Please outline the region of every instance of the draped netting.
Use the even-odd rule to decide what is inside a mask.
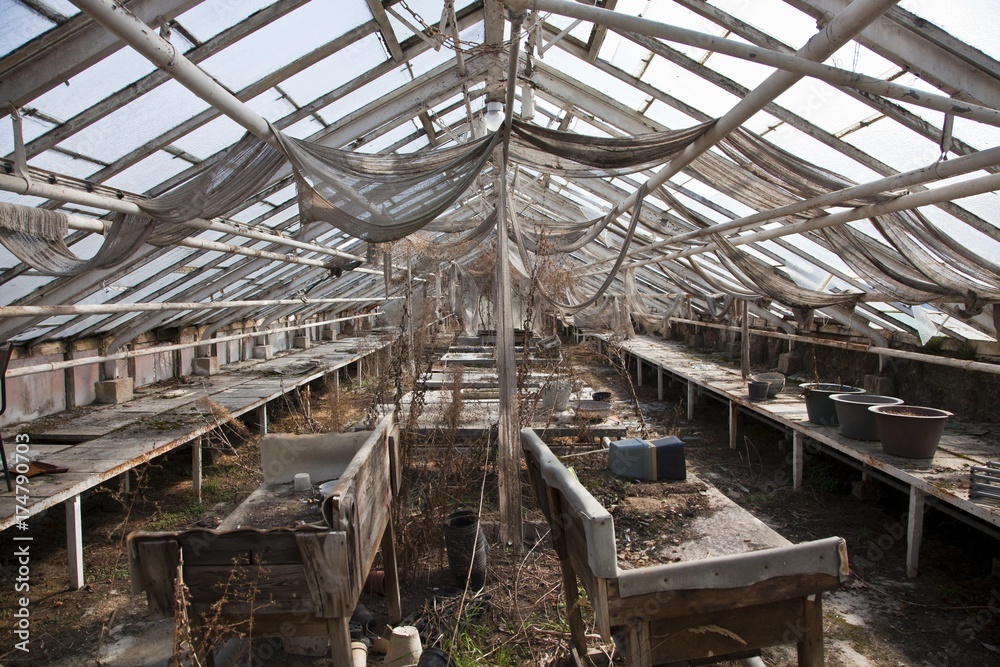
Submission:
[[[210,218],[222,215],[264,187],[285,162],[284,154],[248,132],[244,137],[225,152],[214,166],[163,195],[136,202],[145,215],[116,214],[100,248],[94,256],[88,259],[79,258],[66,244],[64,238],[68,230],[68,218],[61,213],[40,209],[0,204],[0,241],[20,260],[41,273],[62,276],[78,275],[86,271],[115,266],[133,254],[144,243],[162,246],[172,245],[190,235],[193,229],[180,223],[197,218]]]
[[[721,235],[713,235],[713,241],[718,244],[719,249],[716,254],[727,268],[747,287],[754,287],[766,295],[791,307],[806,309],[843,304],[855,303],[862,297],[862,293],[828,293],[800,287],[792,281],[782,276],[762,261],[739,249]]]
[[[354,237],[373,242],[398,240],[424,227],[456,202],[473,182],[482,169],[500,138],[498,133],[451,148],[401,155],[363,154],[326,147],[308,141],[295,139],[276,131],[295,173],[301,223],[324,222]]]
[[[641,215],[643,203],[646,193],[646,184],[641,184],[636,192],[636,201],[633,207],[629,226],[625,233],[619,252],[614,264],[601,285],[593,295],[581,298],[579,293],[573,295],[573,302],[563,302],[539,284],[539,291],[543,297],[561,311],[568,314],[575,314],[597,302],[605,293],[611,285],[625,259]],[[510,213],[510,224],[521,262],[529,273],[532,265],[531,254],[526,244],[524,231],[512,206],[506,207]]]
[[[706,122],[686,129],[646,133],[629,137],[596,137],[535,126],[515,119],[512,124],[510,151],[512,161],[548,173],[555,173],[563,176],[591,178],[626,175],[661,165],[685,148],[706,131],[715,121]]]
[[[625,303],[628,310],[636,321],[650,329],[657,330],[666,335],[669,329],[670,320],[684,302],[684,294],[672,295],[669,299],[669,303],[665,309],[661,311],[654,310],[647,304],[645,299],[637,288],[634,268],[629,268],[623,271]]]

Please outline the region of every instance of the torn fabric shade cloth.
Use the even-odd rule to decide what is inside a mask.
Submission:
[[[570,177],[603,177],[629,174],[661,165],[700,137],[714,121],[708,122],[685,129],[646,133],[630,137],[597,137],[540,127],[515,119],[512,124],[510,154],[512,162],[543,171]]]
[[[386,242],[400,239],[424,227],[454,204],[481,171],[500,138],[500,132],[453,148],[400,155],[364,154],[332,148],[293,138],[274,130],[294,170],[301,219],[303,223],[324,222],[354,237],[371,242]]]
[[[198,218],[213,218],[227,213],[266,184],[285,161],[285,155],[248,132],[242,139],[225,151],[213,166],[163,195],[135,202],[147,216],[116,214],[97,253],[92,258],[80,258],[67,246],[64,239],[68,229],[68,220],[64,214],[48,210],[0,203],[0,240],[18,259],[45,275],[64,276],[79,275],[87,271],[112,267],[124,262],[145,243],[161,246],[172,245],[192,234],[192,228],[181,223]]]
[[[711,237],[718,247],[717,255],[725,266],[738,278],[743,275],[764,294],[788,306],[808,309],[848,303],[854,303],[862,297],[862,293],[842,293],[836,294],[806,289],[781,276],[763,262],[742,251],[721,235],[716,234]]]

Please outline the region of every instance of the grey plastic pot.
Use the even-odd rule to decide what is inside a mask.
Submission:
[[[944,410],[933,408],[901,404],[872,406],[867,409],[875,414],[879,437],[884,452],[893,456],[928,459],[934,456],[946,423],[953,414]]]
[[[902,399],[887,396],[863,394],[832,394],[829,399],[834,403],[840,427],[840,433],[846,437],[859,440],[866,440],[870,441],[879,440],[879,434],[877,428],[875,414],[867,409],[873,405],[896,405],[904,403]]]
[[[821,383],[807,383],[801,385],[805,399],[808,417],[808,421],[815,424],[829,426],[835,426],[839,425],[835,405],[829,397],[835,394],[863,394],[865,389],[843,384]]]

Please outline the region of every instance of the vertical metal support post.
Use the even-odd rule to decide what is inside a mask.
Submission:
[[[750,344],[749,321],[749,306],[747,300],[741,299],[739,302],[741,306],[742,321],[741,328],[741,377],[746,380],[750,373]]]
[[[204,441],[204,437],[200,437],[192,442],[192,487],[195,502],[200,504],[202,500],[202,448]]]
[[[804,443],[805,437],[800,431],[793,431],[793,459],[792,463],[793,471],[793,489],[798,490],[802,487],[804,466]]]
[[[696,397],[696,386],[693,381],[689,379],[687,382],[687,421],[694,421],[694,409]]]
[[[662,402],[664,395],[664,386],[663,369],[658,363],[656,367],[657,383],[657,392],[658,400]]]
[[[362,387],[362,358],[360,357],[356,361],[357,378],[356,380],[357,384],[357,388],[360,390]]]
[[[740,431],[740,413],[737,404],[731,400],[729,402],[729,428],[730,448],[735,449],[737,448]]]
[[[906,561],[907,577],[912,578],[917,577],[918,569],[919,551],[921,546],[923,522],[925,507],[925,493],[921,490],[911,486],[909,502],[909,510],[907,530],[907,550]]]
[[[65,501],[66,519],[66,528],[69,574],[69,590],[77,590],[83,587],[84,583],[83,549],[81,503],[81,496],[78,494]]]
[[[256,411],[258,427],[258,431],[261,436],[266,435],[268,431],[268,426],[267,403],[264,403],[257,408]]]

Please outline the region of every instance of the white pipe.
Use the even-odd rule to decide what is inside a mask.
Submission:
[[[384,314],[381,310],[370,313],[316,322],[301,323],[291,326],[237,334],[204,340],[160,346],[155,346],[138,350],[121,352],[104,356],[84,358],[9,369],[6,374],[5,378],[17,377],[69,368],[156,354],[195,347],[202,347],[229,341],[252,337],[260,337],[272,334],[307,328]]]
[[[398,296],[390,297],[351,297],[308,299],[251,300],[241,301],[195,302],[163,302],[59,305],[24,306],[13,305],[9,306],[0,306],[0,317],[19,317],[116,314],[121,313],[181,310],[201,310],[292,305],[308,305],[346,303],[378,303],[388,300],[397,300],[403,298]]]
[[[134,199],[135,195],[122,199],[84,191],[62,185],[45,183],[34,177],[29,185],[24,179],[11,175],[0,173],[0,190],[94,207],[118,213],[146,216]],[[193,228],[231,234],[350,260],[364,262],[365,258],[316,244],[307,243],[275,234],[261,231],[245,225],[215,220],[193,219],[183,223]],[[107,221],[98,221],[83,216],[69,215],[70,229],[105,234],[111,222]],[[372,273],[381,273],[372,269]]]
[[[647,191],[651,192],[662,185],[721,139],[758,112],[802,78],[799,73],[782,70],[772,74],[721,117],[700,137],[690,144],[647,181]],[[835,16],[823,30],[815,35],[795,54],[799,57],[821,62],[834,53],[889,8],[896,4],[896,0],[856,0]],[[625,21],[634,26],[635,21],[644,21],[645,31],[660,28],[663,24],[562,0],[527,0],[519,4],[528,5],[532,1],[536,9],[542,9],[607,25]],[[633,193],[612,209],[612,216],[620,215],[636,204],[637,196]],[[507,1],[513,6],[519,3]]]
[[[948,97],[823,64],[801,56],[782,53],[713,35],[566,0],[534,0],[534,9],[547,11],[627,31],[659,38],[808,76],[836,85],[846,86],[867,93],[901,101],[995,126],[1000,125],[1000,111],[986,106],[956,100]]]

